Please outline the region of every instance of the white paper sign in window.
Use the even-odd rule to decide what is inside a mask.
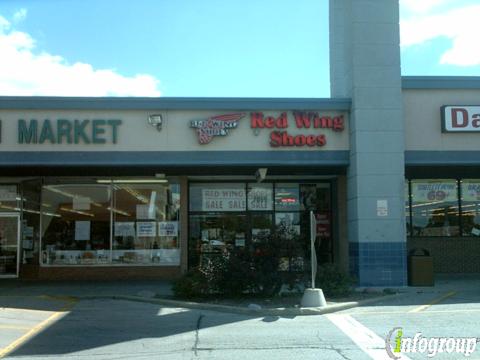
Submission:
[[[137,222],[137,236],[140,237],[155,237],[156,235],[156,222]]]
[[[115,222],[114,231],[114,236],[119,237],[135,236],[135,223],[133,222]]]
[[[178,222],[174,221],[171,221],[167,222],[159,222],[159,236],[178,236]]]
[[[75,241],[86,241],[90,240],[90,226],[91,222],[89,221],[76,221],[75,224]]]
[[[246,211],[246,194],[244,189],[232,188],[222,188],[218,189],[202,189],[202,211]]]
[[[249,210],[254,210],[259,211],[263,210],[265,211],[269,211],[273,210],[273,192],[271,187],[267,188],[263,187],[253,187],[253,186],[249,189],[248,196],[248,204]]]

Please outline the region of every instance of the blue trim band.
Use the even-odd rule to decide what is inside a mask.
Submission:
[[[143,151],[135,152],[110,151],[98,152],[36,152],[0,152],[0,166],[7,167],[50,166],[59,167],[82,166],[97,166],[110,167],[129,166],[133,167],[144,166],[185,167],[218,166],[280,166],[299,167],[332,166],[345,167],[349,165],[349,151],[217,151],[198,151],[194,152],[186,151],[148,152]]]
[[[480,77],[445,76],[403,76],[402,79],[402,88],[405,89],[480,89]]]
[[[351,99],[311,98],[196,98],[174,98],[162,97],[158,98],[112,97],[18,97],[0,96],[0,109],[43,110],[71,109],[92,110],[158,110],[239,110],[340,110],[349,111],[351,107]]]
[[[476,166],[480,165],[480,151],[405,151],[405,162],[407,166]]]

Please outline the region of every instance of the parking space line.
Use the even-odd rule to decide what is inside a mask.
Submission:
[[[0,324],[0,329],[10,329],[27,330],[31,328],[32,327],[24,326],[14,325],[4,324]]]
[[[386,347],[386,340],[381,338],[371,330],[364,326],[349,315],[341,314],[329,314],[325,316],[338,328],[345,334],[363,351],[374,360],[384,360],[388,358]],[[406,360],[410,360],[410,358],[402,354],[398,354],[397,359]]]
[[[435,305],[455,295],[458,292],[453,291],[434,299],[427,304],[423,305],[409,311],[409,313],[415,313],[423,311],[434,305]]]
[[[65,306],[64,306],[58,311],[54,313],[46,319],[32,328],[26,333],[11,343],[7,347],[0,349],[0,359],[4,358],[7,355],[12,352],[40,332],[45,329],[72,309],[76,302],[76,299],[70,299]]]

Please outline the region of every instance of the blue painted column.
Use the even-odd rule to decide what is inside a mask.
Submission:
[[[347,175],[347,208],[350,269],[357,276],[360,286],[406,286],[406,244],[404,194],[404,124],[402,107],[399,36],[399,0],[330,0],[330,43],[331,97],[352,97],[352,108],[350,118],[350,164]]]

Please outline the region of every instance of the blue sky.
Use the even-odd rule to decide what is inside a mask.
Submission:
[[[205,96],[270,97],[329,97],[328,32],[328,0],[140,0],[134,1],[106,0],[0,0],[0,95],[132,96]],[[477,38],[480,15],[479,0],[401,0],[402,75],[480,75],[480,43]]]

